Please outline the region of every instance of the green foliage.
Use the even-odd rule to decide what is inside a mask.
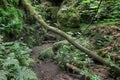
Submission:
[[[119,22],[120,14],[119,16],[120,12],[120,7],[119,9],[120,3],[119,3],[120,1],[118,0],[106,0],[101,2],[101,0],[77,0],[75,1],[69,0],[65,1],[63,1],[63,3],[59,10],[57,14],[57,20],[60,25],[60,26],[69,27],[80,27],[78,26],[82,23],[90,23],[92,21],[93,23],[97,23],[99,22],[103,23],[108,22]]]
[[[97,12],[99,12],[98,17],[100,19],[102,19],[102,21],[107,22],[115,22],[119,21],[120,15],[119,16],[120,12],[119,13],[120,7],[119,9],[120,4],[119,2],[120,2],[119,0],[105,0],[107,1],[103,1],[100,8],[100,11]]]
[[[41,52],[40,51],[39,59],[52,58],[54,55],[54,51],[53,53],[52,47],[50,47],[46,49]]]
[[[41,26],[37,24],[35,20],[26,9],[25,10],[22,4],[21,5],[21,0],[2,0],[0,3],[0,34],[4,36],[4,41],[8,41],[17,39],[21,40],[26,43],[31,47],[34,45],[39,45],[39,43],[40,43],[43,36],[42,35],[44,34],[41,34],[42,32]]]
[[[64,69],[66,64],[67,63],[71,64],[79,68],[80,68],[81,72],[80,70],[80,74],[85,76],[86,77],[90,79],[88,80],[102,80],[102,78],[100,76],[96,75],[91,71],[93,70],[88,69],[87,66],[92,63],[94,62],[87,56],[89,55],[87,55],[83,52],[77,49],[72,45],[70,44],[66,41],[59,41],[61,42],[54,43],[54,45],[56,52],[55,58],[60,66],[60,67]],[[80,36],[80,38],[76,40],[77,42],[88,48],[90,48],[89,41],[86,37]]]
[[[84,76],[89,77],[89,80],[104,80],[99,76],[94,74],[91,69],[89,69],[85,67],[84,68],[80,73],[82,75],[86,75]]]
[[[39,4],[41,5],[35,5],[35,9],[40,12],[38,13],[43,16],[41,17],[46,20],[49,15],[50,17],[50,13],[45,12],[48,10],[48,7],[43,4]]]
[[[109,25],[105,26],[98,26],[90,30],[92,31],[88,34],[91,35],[92,39],[91,37],[91,44],[96,51],[97,49],[98,54],[106,59],[107,61],[112,62],[113,62],[119,66],[120,66],[120,59],[119,54],[120,48],[120,44],[119,39],[120,41],[119,35],[120,29],[119,31],[119,26],[112,25]],[[115,64],[111,64],[111,66],[113,65]]]
[[[100,5],[100,0],[84,0],[80,3],[81,5],[77,5],[80,6],[82,5],[83,6],[78,8],[82,9],[82,11],[80,11],[81,15],[83,15],[83,20],[86,15],[91,21],[91,18],[95,16],[94,20],[96,21],[109,22],[114,22],[119,20],[120,16],[119,14],[120,14],[119,10],[120,10],[119,6],[120,6],[119,0],[106,0],[101,2],[101,3]]]
[[[8,1],[4,0],[7,2],[4,4],[8,5],[6,7],[8,8],[4,9],[4,5],[1,9],[0,7],[0,32],[6,36],[10,37],[9,36],[11,35],[12,36],[18,37],[18,36],[21,32],[23,28],[23,23],[22,19],[23,15],[23,11],[16,7],[16,5],[18,5],[19,0],[11,0],[8,4]]]
[[[70,6],[71,7],[64,6],[62,7],[61,8],[58,12],[57,15],[57,21],[60,25],[62,27],[78,27],[78,26],[81,22],[81,18],[79,14],[78,10],[77,10],[74,8]]]
[[[21,42],[0,42],[0,80],[37,80],[36,74],[32,71],[29,67],[33,61],[30,57],[29,55],[31,51],[32,50],[28,48],[27,45]]]
[[[58,10],[58,7],[52,7],[50,3],[46,1],[46,3],[42,3],[34,6],[36,10],[37,10],[39,15],[41,15],[44,20],[49,23],[52,23],[52,25],[54,21],[55,23],[56,19],[56,15]]]
[[[88,56],[83,52],[77,49],[72,45],[68,43],[64,42],[63,43],[61,42],[59,43],[54,44],[54,46],[57,50],[56,54],[58,54],[54,57],[60,62],[58,62],[61,67],[64,67],[65,63],[73,64],[74,65],[80,68],[84,68],[82,67],[85,66],[89,63],[91,62],[90,58],[88,58]],[[77,40],[78,44],[79,42],[83,44],[81,45],[87,46],[85,47],[89,47],[89,46],[88,42],[86,38],[81,37],[81,38]]]
[[[92,1],[90,0],[83,0],[85,1],[81,2],[85,4],[86,3],[90,3]]]
[[[25,42],[25,44],[26,42],[28,46],[31,47],[38,45],[40,45],[40,44],[43,39],[45,31],[43,30],[39,24],[35,23],[33,24],[29,25],[31,24],[26,24],[24,25],[24,29],[22,35],[21,40]]]
[[[89,80],[102,80],[100,76],[96,75],[92,75],[91,79]]]
[[[37,80],[37,78],[35,74],[32,70],[27,68],[28,67],[24,67],[20,68],[19,73],[17,73],[16,80],[34,80],[32,79]]]
[[[3,70],[0,70],[0,80],[7,80],[7,76],[5,75],[8,73]]]

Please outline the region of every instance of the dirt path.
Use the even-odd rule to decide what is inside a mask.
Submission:
[[[44,44],[41,46],[34,47],[31,54],[31,58],[33,58],[35,62],[33,68],[33,69],[37,75],[39,79],[40,80],[88,80],[83,77],[84,76],[69,73],[65,73],[65,71],[61,70],[58,65],[54,63],[55,62],[49,59],[44,60],[44,62],[42,62],[38,59],[40,52],[49,47],[52,47],[53,45],[53,43],[46,43],[48,44]],[[119,78],[114,79],[110,77],[110,73],[108,71],[107,67],[100,65],[94,65],[90,67],[89,67],[94,73],[104,78],[104,80],[120,80]]]
[[[31,54],[31,56],[35,61],[33,68],[33,69],[36,73],[39,79],[40,80],[86,80],[82,77],[78,77],[80,78],[74,76],[74,77],[69,75],[60,69],[57,64],[56,64],[49,59],[44,61],[45,62],[40,62],[38,59],[39,53],[43,50],[49,47],[52,47],[52,43],[47,43],[49,44],[44,44],[41,46],[40,46],[33,48],[33,50]]]

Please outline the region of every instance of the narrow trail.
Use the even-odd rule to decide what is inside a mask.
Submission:
[[[31,58],[33,58],[35,62],[33,68],[33,69],[37,75],[38,79],[41,80],[85,80],[85,79],[81,77],[82,78],[74,77],[76,76],[71,76],[67,73],[66,73],[59,68],[58,65],[54,63],[54,62],[49,59],[47,59],[43,62],[42,62],[39,60],[38,59],[40,52],[49,47],[52,47],[52,43],[47,43],[49,44],[43,44],[42,46],[38,46],[34,48],[33,49],[31,54]]]

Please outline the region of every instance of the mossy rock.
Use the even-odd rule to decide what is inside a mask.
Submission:
[[[44,58],[51,58],[55,55],[54,54],[52,47],[51,47],[44,49],[41,53],[40,51],[39,59],[43,59],[44,61]]]
[[[68,27],[72,28],[70,27],[76,28],[74,27],[79,27],[81,23],[90,23],[90,22],[92,18],[93,15],[94,17],[96,10],[97,7],[93,7],[95,8],[91,7],[94,6],[92,5],[97,6],[95,1],[92,1],[95,3],[85,3],[85,1],[83,0],[75,0],[77,1],[71,0],[64,0],[62,4],[61,3],[61,7],[57,14],[57,21],[60,27],[62,26],[63,27]]]
[[[71,8],[64,6],[58,11],[57,16],[57,22],[61,25],[59,26],[68,27],[78,27],[80,23],[80,18],[81,20],[79,13],[75,8]]]

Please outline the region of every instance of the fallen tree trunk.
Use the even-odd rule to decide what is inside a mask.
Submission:
[[[27,2],[27,0],[22,0],[23,5],[24,3],[25,8],[27,8],[37,21],[45,28],[53,32],[58,34],[63,37],[67,40],[69,41],[67,42],[69,42],[77,48],[84,52],[91,57],[96,60],[104,64],[105,65],[115,69],[120,73],[120,68],[116,65],[108,61],[107,61],[100,56],[96,54],[98,53],[96,53],[84,47],[78,43],[74,41],[74,39],[70,36],[64,32],[54,27],[48,25],[42,18],[43,17],[37,14],[37,13],[30,4],[30,3]]]

